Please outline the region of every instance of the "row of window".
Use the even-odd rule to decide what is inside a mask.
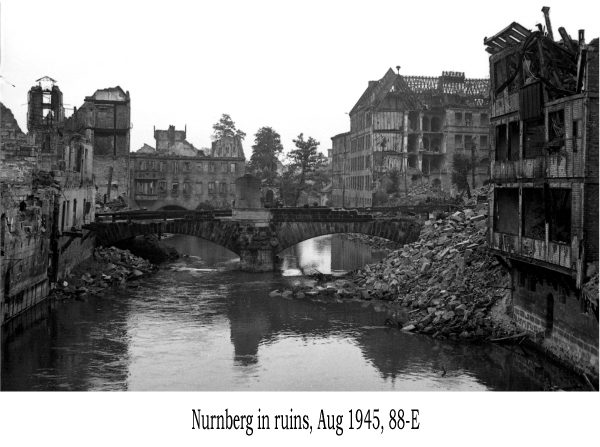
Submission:
[[[188,162],[181,162],[175,161],[167,162],[150,160],[152,161],[140,161],[138,166],[140,171],[155,171],[166,172],[168,170],[172,172],[189,172],[193,169],[198,172],[216,172],[216,167],[217,163],[213,162],[194,162],[196,163]],[[220,172],[225,173],[229,172],[234,173],[238,172],[237,163],[226,163],[224,162],[220,164]]]
[[[566,140],[571,140],[573,154],[578,152],[583,134],[583,127],[580,120],[573,120],[567,123],[564,117],[564,109],[548,113],[548,125],[543,117],[522,121],[514,121],[507,124],[496,125],[495,132],[496,148],[495,157],[496,161],[511,160],[518,160],[520,156],[520,148],[523,147],[522,159],[530,159],[549,154],[558,153],[565,148]]]
[[[352,139],[350,145],[350,152],[353,153],[371,149],[371,140],[370,135],[364,135],[359,137]]]
[[[522,188],[521,210],[519,210],[519,188],[500,188],[495,191],[493,230],[497,232],[514,235],[519,235],[519,222],[522,237],[539,240],[547,240],[560,243],[571,243],[571,218],[572,198],[571,189],[547,187],[543,188]],[[521,215],[521,221],[514,217]]]
[[[146,182],[140,181],[136,183],[136,190],[138,194],[145,194],[152,195],[158,193],[167,193],[167,182],[163,181],[155,182]],[[196,182],[194,187],[190,182],[183,182],[180,186],[180,182],[170,182],[170,190],[172,194],[178,194],[181,189],[184,195],[188,195],[192,193],[192,188],[194,189],[195,193],[199,195],[203,193],[203,182]],[[214,194],[217,190],[221,194],[226,194],[229,188],[230,193],[235,194],[235,184],[231,183],[228,188],[228,183],[224,182],[208,182],[207,185],[209,194]]]
[[[481,150],[488,150],[488,135],[461,135],[455,134],[455,149],[462,149],[471,150],[473,143],[476,149]],[[479,142],[477,145],[477,138],[479,138]]]
[[[371,155],[364,155],[366,156],[362,156],[351,158],[350,161],[350,170],[351,172],[356,171],[358,171],[371,168]]]

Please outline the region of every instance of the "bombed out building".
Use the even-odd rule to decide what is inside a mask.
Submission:
[[[166,130],[154,130],[156,149],[148,145],[131,154],[132,173],[133,206],[154,210],[163,209],[185,209],[192,210],[203,207],[230,208],[236,196],[235,180],[245,174],[245,159],[240,137],[224,137],[214,142],[208,152],[196,148],[186,140],[187,130],[177,130],[172,125]]]
[[[373,193],[384,176],[394,169],[406,175],[409,183],[415,175],[438,185],[443,191],[451,192],[452,157],[454,153],[465,154],[476,166],[475,176],[476,187],[488,178],[489,152],[489,79],[470,79],[460,72],[443,72],[441,77],[403,76],[390,69],[379,81],[370,81],[367,88],[350,112],[350,131],[332,137],[332,206],[373,206]]]
[[[97,198],[99,202],[106,200],[115,199],[120,196],[128,202],[130,195],[130,168],[129,164],[130,144],[130,109],[131,105],[129,92],[118,86],[104,89],[98,89],[93,95],[85,97],[84,103],[79,109],[75,109],[68,121],[69,128],[85,137],[94,147],[93,171],[97,192]],[[111,183],[111,189],[107,186]]]
[[[529,30],[515,22],[483,42],[490,55],[491,96],[492,106],[490,127],[492,142],[491,178],[495,186],[491,203],[489,244],[492,250],[504,260],[512,275],[513,314],[517,324],[534,336],[543,347],[586,371],[598,374],[598,290],[588,290],[586,283],[598,270],[598,38],[586,43],[584,30],[580,30],[574,40],[563,27],[558,29],[559,35],[554,34],[549,17],[549,8],[544,8],[547,29]]]
[[[93,146],[85,134],[78,133],[65,117],[61,91],[54,79],[44,76],[28,92],[27,135],[22,132],[10,111],[2,105],[2,145],[0,149],[0,181],[1,197],[0,242],[2,258],[0,272],[4,303],[1,317],[6,321],[21,313],[45,298],[53,284],[83,259],[92,254],[93,240],[83,226],[94,220]]]

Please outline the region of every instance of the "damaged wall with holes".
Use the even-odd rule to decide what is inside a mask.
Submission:
[[[426,180],[438,180],[444,192],[453,192],[451,177],[453,153],[461,153],[472,159],[475,165],[475,186],[480,186],[488,177],[489,145],[489,81],[485,79],[468,79],[463,72],[443,72],[440,77],[404,76],[390,69],[379,81],[369,81],[367,88],[350,112],[350,132],[332,137],[333,158],[338,160],[338,169],[333,181],[332,198],[333,206],[372,206],[373,189],[384,184],[390,171],[397,170],[410,176],[424,176]],[[347,159],[345,163],[340,163],[339,158]]]
[[[490,55],[491,106],[490,135],[492,148],[490,174],[495,186],[490,205],[492,229],[489,234],[490,248],[512,262],[514,316],[520,327],[536,335],[539,343],[561,357],[586,371],[598,374],[598,290],[593,294],[582,293],[587,284],[598,279],[598,38],[586,43],[584,31],[580,29],[575,40],[561,27],[555,39],[549,15],[549,8],[543,7],[546,28],[540,25],[534,32],[515,22],[484,42]]]
[[[31,88],[28,97],[28,133],[24,139],[9,109],[2,108],[2,133],[9,136],[3,143],[0,152],[0,184],[2,188],[2,289],[4,297],[3,318],[12,318],[45,298],[49,290],[58,279],[68,274],[73,267],[91,255],[94,245],[91,234],[83,229],[84,225],[94,220],[94,206],[93,145],[84,135],[65,126],[62,95],[55,81],[48,77],[40,79],[38,85]]]
[[[42,189],[32,192],[30,184],[2,183],[1,203],[0,238],[0,249],[2,253],[2,264],[0,270],[1,286],[5,302],[2,311],[2,320],[6,321],[43,300],[48,294],[50,286],[48,272],[53,267],[49,264],[50,256],[50,237],[54,212],[54,190]]]
[[[106,199],[110,201],[121,197],[128,203],[130,196],[130,168],[129,164],[130,144],[130,94],[118,86],[113,88],[99,89],[92,95],[85,98],[85,102],[79,109],[75,109],[72,115],[65,121],[65,128],[80,134],[88,140],[93,147],[93,172],[97,190],[96,201],[102,202]],[[109,181],[112,187],[108,189]]]

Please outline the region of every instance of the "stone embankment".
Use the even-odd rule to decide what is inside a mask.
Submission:
[[[72,298],[80,300],[87,296],[100,294],[106,288],[118,285],[132,287],[137,287],[136,283],[128,284],[128,282],[140,279],[158,270],[157,266],[144,259],[134,255],[128,250],[123,250],[115,247],[101,248],[95,248],[93,258],[84,261],[74,269],[70,273],[65,280],[60,281],[52,292],[52,297],[60,299],[68,299]]]
[[[471,208],[466,208],[441,219],[426,221],[416,242],[406,245],[388,255],[384,260],[349,273],[347,277],[324,284],[290,290],[271,292],[271,296],[281,296],[285,298],[343,299],[370,301],[376,308],[387,312],[386,325],[400,328],[405,331],[429,334],[437,338],[486,339],[508,336],[516,332],[515,325],[505,312],[510,299],[510,282],[508,273],[487,249],[486,239],[488,216],[488,203],[483,203]]]

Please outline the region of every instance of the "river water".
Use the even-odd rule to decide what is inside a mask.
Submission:
[[[579,384],[574,376],[531,352],[485,344],[471,344],[438,340],[385,327],[386,314],[376,302],[270,298],[269,291],[286,288],[296,282],[311,282],[302,274],[316,269],[324,273],[354,269],[370,262],[377,262],[387,254],[341,236],[325,236],[306,241],[282,253],[282,271],[277,273],[244,273],[237,271],[238,257],[225,249],[196,237],[176,236],[169,240],[184,256],[151,277],[85,300],[43,304],[45,310],[24,328],[14,324],[3,333],[1,390],[165,390],[178,391],[201,390],[346,390],[539,390],[549,386],[571,388]]]

